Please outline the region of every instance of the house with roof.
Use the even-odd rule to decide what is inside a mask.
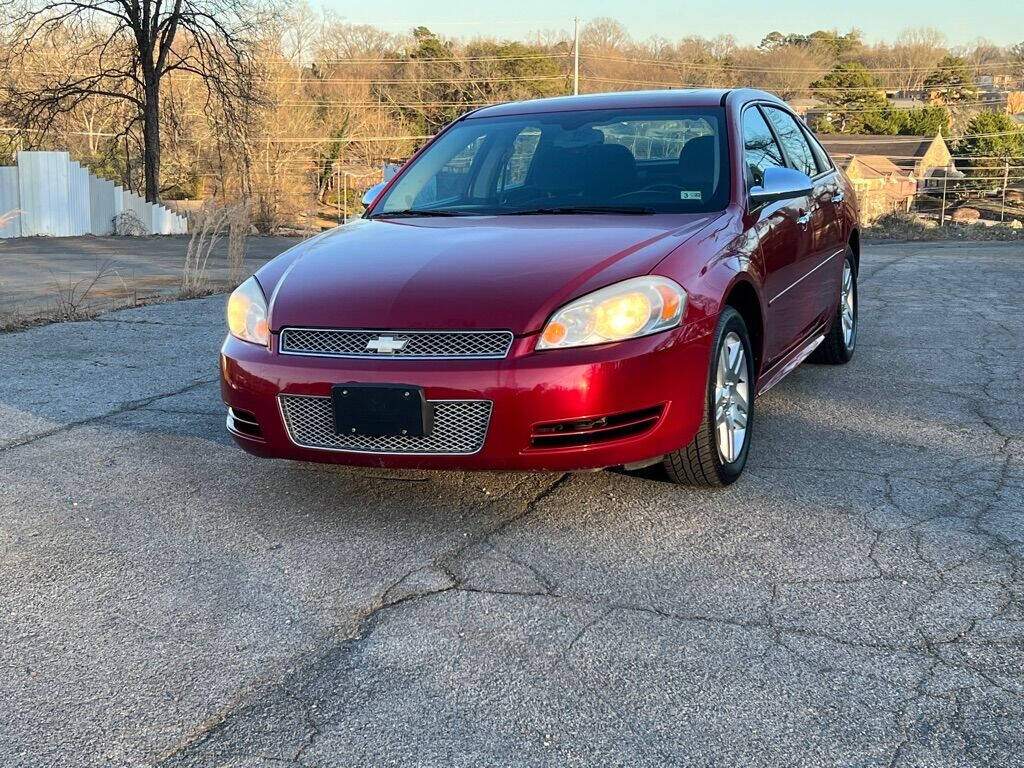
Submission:
[[[790,98],[787,102],[790,107],[794,112],[808,123],[813,122],[811,118],[819,112],[824,103],[821,100],[811,97]]]
[[[836,157],[836,161],[842,167],[857,193],[863,220],[868,223],[881,215],[897,211],[908,211],[918,190],[917,179],[912,171],[898,166],[890,159],[881,155],[852,155],[845,161]]]
[[[917,191],[932,191],[941,189],[946,179],[958,179],[964,176],[957,169],[946,141],[940,134],[932,137],[922,136],[861,135],[849,134],[821,134],[817,136],[838,164],[845,169],[853,158],[866,156],[885,158],[902,171],[916,180]]]

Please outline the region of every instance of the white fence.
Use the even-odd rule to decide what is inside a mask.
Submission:
[[[15,213],[19,207],[18,171],[17,167],[0,167],[0,238],[19,237],[21,232],[20,217]]]
[[[0,238],[27,236],[47,236],[108,235],[114,231],[114,219],[124,212],[131,212],[145,234],[184,234],[188,232],[187,219],[162,205],[150,203],[107,180],[96,177],[69,157],[67,152],[18,152],[14,167],[0,167],[0,222],[10,212],[16,215],[0,227]]]

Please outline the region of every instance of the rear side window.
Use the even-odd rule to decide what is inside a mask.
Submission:
[[[767,124],[756,107],[747,109],[743,114],[742,123],[742,131],[744,146],[744,162],[748,187],[763,185],[764,170],[770,167],[786,167],[780,148]]]
[[[819,172],[817,164],[803,131],[791,115],[783,111],[766,106],[764,109],[776,132],[793,167],[809,176],[814,176]]]
[[[832,165],[825,150],[817,140],[815,136],[804,126],[804,132],[816,161],[819,173],[823,173],[832,170]]]

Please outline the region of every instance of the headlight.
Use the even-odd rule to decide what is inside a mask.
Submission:
[[[680,322],[686,306],[687,296],[683,288],[670,279],[658,276],[646,276],[626,280],[599,290],[575,300],[556,311],[546,324],[537,345],[538,350],[593,345],[643,336],[677,326]]]
[[[250,277],[230,295],[227,306],[227,321],[230,334],[241,340],[266,346],[269,344],[269,330],[266,301],[262,289],[255,277]]]

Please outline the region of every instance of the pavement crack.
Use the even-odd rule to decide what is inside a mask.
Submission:
[[[308,734],[305,740],[300,746],[290,760],[290,764],[300,765],[303,753],[312,745],[321,732],[311,708],[302,697],[293,692],[287,685],[281,685],[285,695],[298,706],[303,715]]]
[[[218,381],[219,377],[196,380],[175,390],[135,400],[127,401],[112,410],[83,419],[66,422],[50,429],[20,438],[0,443],[0,451],[5,451],[31,444],[40,440],[70,431],[79,427],[95,423],[128,412],[144,409],[152,403],[183,394]]]
[[[319,650],[300,655],[288,665],[292,669],[335,654],[346,654],[356,645],[371,635],[375,624],[386,611],[414,602],[457,590],[483,593],[487,591],[464,587],[452,570],[451,563],[465,552],[486,541],[528,516],[546,499],[559,490],[572,476],[566,472],[533,495],[518,513],[511,515],[485,530],[471,541],[462,544],[451,552],[441,554],[429,562],[410,569],[384,589],[373,603],[352,619],[352,628],[346,637]],[[277,680],[250,686],[233,698],[233,703],[205,723],[176,747],[162,755],[156,762],[162,764],[199,746],[223,726],[235,711],[251,701],[254,694],[261,689],[271,691],[276,689],[300,707],[309,730],[307,737],[297,749],[291,763],[295,764],[315,740],[324,724],[331,722],[329,718],[319,724],[310,706],[287,685],[290,673]],[[514,593],[521,598],[524,593]]]

